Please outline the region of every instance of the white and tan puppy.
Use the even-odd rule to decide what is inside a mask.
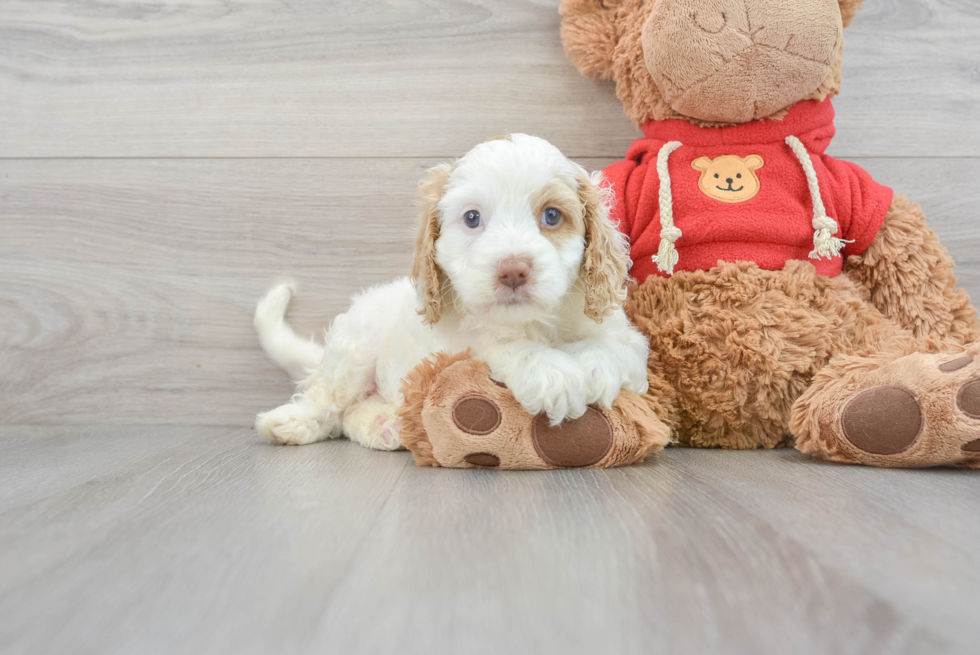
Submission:
[[[609,220],[605,193],[598,173],[591,177],[548,142],[528,135],[516,134],[481,144],[453,164],[435,166],[420,187],[421,215],[412,275],[369,290],[354,298],[351,308],[332,322],[323,347],[298,338],[282,319],[292,292],[287,284],[275,288],[259,303],[254,320],[262,345],[271,358],[302,382],[291,402],[256,417],[257,431],[284,444],[304,444],[344,435],[370,448],[393,449],[400,447],[396,412],[402,400],[399,390],[403,377],[426,357],[438,351],[461,352],[471,347],[474,357],[488,362],[494,379],[506,385],[530,414],[545,412],[553,423],[581,416],[592,402],[608,407],[623,388],[645,393],[648,343],[628,321],[622,307],[628,263],[627,244]]]

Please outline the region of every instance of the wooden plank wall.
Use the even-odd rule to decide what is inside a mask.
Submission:
[[[425,168],[496,134],[520,130],[548,138],[588,166],[599,168],[622,156],[637,133],[624,116],[611,83],[585,79],[565,60],[558,35],[557,0],[365,0],[357,3],[310,0],[195,1],[142,3],[0,0],[0,423],[49,425],[78,423],[248,425],[254,413],[284,401],[292,386],[258,349],[249,318],[256,299],[278,276],[294,276],[303,286],[290,318],[304,334],[319,331],[357,289],[405,273],[411,258],[414,187]],[[843,95],[837,100],[838,136],[831,153],[859,162],[884,183],[920,202],[957,261],[962,282],[977,297],[980,291],[980,5],[972,0],[872,0],[849,31]]]

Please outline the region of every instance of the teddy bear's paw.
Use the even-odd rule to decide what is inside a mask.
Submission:
[[[537,470],[559,468],[621,466],[641,461],[649,454],[663,448],[669,442],[670,430],[657,416],[653,408],[637,393],[623,391],[610,408],[586,406],[577,418],[567,418],[556,425],[545,412],[534,414],[527,412],[517,400],[508,385],[490,378],[489,365],[465,356],[440,367],[449,357],[434,360],[432,367],[416,369],[399,412],[404,426],[404,442],[421,465],[455,468],[478,468],[508,470]]]
[[[550,467],[563,468],[589,467],[599,462],[612,450],[614,439],[613,430],[605,416],[597,408],[589,407],[580,418],[567,420],[556,426],[552,426],[546,414],[540,414],[533,419],[530,430],[530,441],[535,453]],[[457,402],[452,412],[453,420],[457,428],[468,435],[481,436],[490,436],[501,426],[502,415],[498,405],[488,398],[473,395],[466,397]],[[495,468],[501,466],[501,458],[490,450],[470,453],[462,458],[468,464],[483,468]],[[486,443],[495,444],[492,436]]]
[[[538,415],[532,423],[532,442],[537,453],[546,463],[554,467],[567,468],[589,467],[603,460],[613,447],[614,443],[613,429],[605,416],[595,407],[590,406],[582,416],[576,419],[566,421],[556,426],[552,426],[545,415]]]
[[[980,469],[980,357],[973,353],[939,355],[913,354],[898,359],[855,379],[841,380],[838,390],[828,389],[835,409],[829,414],[839,419],[825,422],[822,429],[837,437],[825,454],[832,459],[895,467],[957,466]]]

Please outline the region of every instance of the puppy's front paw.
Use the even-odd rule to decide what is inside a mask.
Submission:
[[[589,389],[586,378],[580,366],[572,357],[559,351],[549,351],[539,354],[510,371],[494,372],[493,377],[502,380],[511,390],[516,400],[531,414],[536,415],[544,412],[553,426],[566,419],[574,419],[583,415],[587,409]]]
[[[587,400],[589,404],[597,404],[609,409],[624,388],[639,393],[645,393],[648,389],[646,357],[615,349],[610,350],[598,349],[591,345],[577,343],[566,346],[563,350],[575,359],[584,373],[588,387]]]
[[[596,356],[591,353],[584,353],[577,358],[585,374],[588,390],[587,400],[590,404],[596,403],[606,408],[610,408],[626,382],[625,371],[616,362],[609,359]]]

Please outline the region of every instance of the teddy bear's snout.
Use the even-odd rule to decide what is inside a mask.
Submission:
[[[833,72],[842,46],[842,22],[838,1],[831,0],[707,0],[692,13],[690,0],[657,0],[643,28],[642,41],[646,65],[664,98],[676,112],[699,120],[729,123],[741,123],[769,116],[814,94]]]

